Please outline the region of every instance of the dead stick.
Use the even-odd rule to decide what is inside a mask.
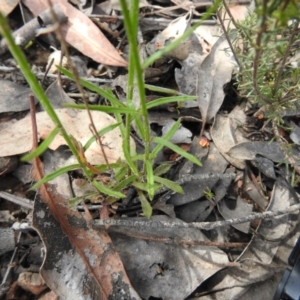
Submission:
[[[271,218],[282,215],[292,213],[300,209],[300,203],[298,203],[289,207],[285,209],[274,211],[268,211],[261,213],[254,213],[250,215],[245,217],[214,222],[198,222],[187,223],[175,221],[149,221],[129,220],[113,219],[99,220],[95,220],[93,225],[95,228],[105,226],[118,226],[137,227],[135,228],[142,227],[167,228],[194,228],[206,230],[210,230],[221,227],[237,224],[243,223],[251,221]]]

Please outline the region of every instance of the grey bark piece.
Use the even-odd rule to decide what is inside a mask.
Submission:
[[[219,202],[218,207],[220,213],[223,217],[225,219],[232,219],[234,218],[246,216],[251,214],[253,209],[253,205],[244,202],[242,198],[238,196],[239,197],[235,200],[224,199]],[[250,222],[246,222],[244,223],[231,225],[236,229],[245,233],[249,233]]]
[[[276,180],[276,176],[274,168],[274,164],[270,159],[257,155],[255,159],[250,162],[256,167],[265,175],[269,178]]]
[[[13,229],[9,228],[1,228],[0,231],[0,255],[1,255],[7,252],[14,250],[15,246],[15,238]]]
[[[27,110],[29,110],[29,95],[33,92],[28,88],[6,80],[0,80],[1,95],[0,100],[0,113],[9,112],[17,112]],[[37,103],[37,101],[35,98],[35,103]]]

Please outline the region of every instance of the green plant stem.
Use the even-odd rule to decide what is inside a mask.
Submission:
[[[138,49],[136,39],[137,41],[137,31],[134,25],[138,23],[130,20],[130,16],[127,5],[125,0],[120,0],[122,11],[124,18],[124,23],[128,39],[130,46],[130,66],[134,67],[135,74],[133,75],[130,74],[129,80],[133,81],[128,83],[132,87],[134,81],[134,77],[137,81],[137,85],[139,93],[141,111],[143,118],[144,128],[144,134],[143,138],[145,143],[145,160],[148,161],[150,152],[150,133],[148,113],[146,105],[145,87],[144,84],[143,74],[140,61]],[[131,16],[137,18],[138,16],[138,1],[134,0],[132,6],[133,11]],[[132,72],[132,70],[129,71]]]
[[[57,37],[61,44],[63,54],[64,52],[67,58],[68,64],[72,71],[74,75],[74,80],[78,89],[82,96],[83,101],[85,105],[86,109],[90,122],[90,126],[89,128],[92,134],[95,136],[101,151],[106,164],[110,170],[111,171],[112,171],[109,166],[108,158],[107,158],[103,144],[95,126],[93,119],[90,112],[88,102],[82,86],[80,83],[80,80],[79,75],[77,69],[74,65],[70,57],[70,53],[69,52],[68,47],[63,37],[62,31],[60,27],[59,25],[57,29],[56,28],[56,33]],[[49,5],[52,17],[57,24],[59,24],[59,22],[55,13],[52,8],[52,5],[51,0],[47,0],[48,4]],[[61,56],[61,62],[62,60],[62,54]],[[60,77],[59,75],[59,80],[61,81]]]
[[[282,59],[281,62],[274,86],[273,91],[273,95],[274,97],[279,88],[279,85],[282,80],[282,75],[286,62],[287,59],[290,53],[293,43],[295,37],[298,31],[299,23],[299,21],[296,21],[293,27],[292,32],[289,39],[286,50]]]
[[[267,24],[266,26],[267,16],[267,4],[268,0],[263,0],[263,9],[261,22],[259,31],[257,35],[255,51],[255,55],[253,65],[253,71],[252,78],[254,90],[261,100],[269,104],[270,104],[270,100],[264,96],[261,92],[257,82],[257,76],[259,65],[261,54],[261,45],[262,41],[263,33],[266,32]]]
[[[231,40],[227,31],[227,27],[226,29],[223,21],[222,18],[222,17],[217,9],[216,13],[217,17],[219,20],[223,31],[228,43],[234,57],[239,67],[240,72],[242,72],[243,68],[242,64],[241,63],[233,46]]]
[[[59,130],[62,135],[66,141],[70,149],[76,158],[81,165],[80,159],[75,147],[66,131],[47,98],[44,92],[36,78],[32,72],[30,67],[23,53],[19,47],[15,43],[13,38],[8,24],[6,19],[0,11],[0,33],[6,40],[7,45],[11,53],[15,59],[21,70],[24,76],[33,92],[40,102],[43,107]]]

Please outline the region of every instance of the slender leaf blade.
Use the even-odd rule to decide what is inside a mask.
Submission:
[[[154,181],[160,183],[171,190],[175,191],[177,193],[184,194],[184,191],[180,185],[173,181],[158,176],[154,176]]]
[[[157,106],[162,105],[169,103],[178,102],[183,102],[191,100],[194,100],[198,98],[197,96],[174,96],[172,97],[165,97],[157,99],[147,103],[147,109],[149,109]]]
[[[91,110],[100,111],[108,113],[118,113],[136,115],[140,115],[140,113],[138,110],[129,108],[127,107],[115,107],[111,106],[93,105],[89,105],[89,109]],[[86,106],[82,104],[64,104],[65,107],[76,109],[86,109]]]
[[[148,160],[146,161],[145,162],[146,169],[147,175],[147,187],[150,200],[152,200],[154,197],[154,177],[152,165],[150,161]]]
[[[168,140],[173,136],[179,127],[180,125],[180,119],[178,119],[174,124],[170,130],[169,129],[168,133],[162,138],[167,141]],[[162,143],[158,143],[152,151],[151,155],[152,154],[155,158],[159,152],[165,145]]]
[[[126,107],[126,105],[120,101],[110,93],[108,93],[103,89],[83,79],[80,79],[80,84],[90,90],[97,93],[103,97],[108,100],[112,103],[117,107]],[[56,66],[63,74],[74,80],[74,76],[71,72],[66,69],[59,66]]]
[[[92,181],[92,185],[96,188],[101,192],[109,196],[111,196],[117,198],[124,198],[125,196],[124,194],[118,191],[113,190],[99,183],[98,181],[94,180]]]
[[[188,153],[181,148],[174,144],[168,141],[163,138],[159,137],[154,137],[153,140],[153,142],[160,144],[167,147],[171,149],[175,152],[186,158],[192,162],[200,166],[202,166],[201,162],[194,156]]]
[[[101,136],[111,131],[120,125],[120,123],[116,123],[116,124],[109,125],[99,131],[98,132],[99,136]],[[86,143],[83,148],[84,148],[85,152],[87,150],[96,139],[95,135],[94,137],[93,135]]]
[[[68,172],[76,169],[80,169],[82,167],[78,164],[74,164],[72,165],[68,165],[70,166],[63,167],[47,175],[42,179],[33,185],[30,189],[31,190],[33,190],[37,188],[43,184],[52,180],[59,176]]]
[[[159,176],[164,174],[168,172],[172,166],[171,164],[163,164],[159,165],[156,169],[155,167],[154,174],[154,175]]]
[[[59,128],[57,127],[55,127],[45,140],[33,151],[30,153],[26,155],[21,158],[21,161],[29,161],[39,156],[43,153],[48,149],[48,147],[59,132]]]
[[[149,220],[152,214],[152,208],[150,204],[146,198],[143,192],[142,191],[138,191],[139,198],[141,203],[142,209],[145,216],[145,218],[146,216]]]

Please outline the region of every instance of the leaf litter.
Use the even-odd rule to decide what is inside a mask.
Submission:
[[[108,226],[100,230],[92,227],[92,218],[98,218],[97,213],[80,213],[68,207],[68,201],[75,190],[75,196],[83,196],[95,190],[80,187],[81,173],[76,171],[71,174],[72,184],[68,175],[59,178],[50,185],[42,187],[33,211],[33,225],[43,241],[46,253],[41,273],[48,286],[59,296],[71,298],[102,297],[106,299],[118,289],[126,294],[125,299],[156,297],[162,299],[184,299],[192,294],[193,299],[263,299],[269,299],[276,289],[281,274],[276,264],[276,258],[285,261],[299,229],[299,224],[295,221],[297,214],[277,217],[253,225],[249,222],[227,226],[204,233],[194,229],[155,228]],[[190,152],[202,161],[203,167],[198,167],[187,161],[171,161],[170,154],[165,148],[156,163],[172,163],[168,177],[181,183],[186,194],[169,193],[159,195],[153,205],[155,215],[149,224],[157,220],[189,223],[232,219],[250,215],[252,211],[284,209],[297,202],[293,188],[283,180],[279,172],[288,176],[277,164],[284,161],[285,156],[277,142],[267,140],[253,141],[242,131],[248,120],[244,103],[228,110],[224,85],[230,83],[236,64],[228,43],[219,26],[202,25],[176,49],[155,63],[151,76],[144,79],[152,84],[160,83],[164,75],[172,72],[175,80],[170,87],[185,95],[196,95],[198,99],[150,111],[153,135],[163,136],[180,116],[182,125],[173,137],[173,142],[179,145],[186,143],[191,144]],[[93,3],[85,9],[82,4],[78,5],[80,11],[63,0],[56,0],[68,17],[68,23],[61,25],[66,41],[84,55],[96,62],[114,66],[126,67],[127,63],[89,17],[93,10]],[[50,83],[47,92],[68,132],[84,145],[92,135],[89,129],[89,120],[84,112],[62,108],[63,103],[74,101],[66,93],[66,82],[62,85],[55,81]],[[0,156],[22,154],[31,150],[32,145],[31,122],[28,116],[20,120],[1,124]],[[175,1],[185,14],[168,23],[141,51],[148,55],[162,48],[180,36],[191,24],[194,16],[187,2]],[[73,162],[61,137],[57,136],[43,158],[47,173]],[[26,98],[30,90],[15,84],[8,94],[14,101],[3,98],[2,113],[28,110]],[[134,222],[141,211],[137,198],[128,191],[127,198],[115,207],[111,205],[107,212]],[[115,128],[103,137],[110,163],[124,158],[119,130]],[[45,112],[37,112],[38,133],[40,138],[44,140],[55,127]],[[247,241],[248,245],[237,255],[214,246],[212,242],[224,242]],[[127,93],[127,76],[116,75],[111,86],[120,99]],[[86,153],[87,160],[93,165],[104,164],[104,159],[95,141]],[[105,113],[91,111],[97,130],[117,122]],[[152,5],[144,1],[139,4],[143,12],[151,8],[150,16],[158,9],[163,16],[174,16],[174,12],[166,10],[158,5]],[[46,1],[22,1],[36,15],[46,8]],[[289,137],[298,145],[298,128],[294,123]],[[150,27],[141,27],[145,34],[151,28],[161,25],[156,20]],[[108,207],[107,203],[100,199],[98,208]],[[265,291],[256,293],[252,290],[262,285]],[[119,6],[111,1],[108,6],[118,10]],[[244,6],[235,9],[242,12],[245,17],[246,11]],[[1,87],[12,84],[1,80]],[[298,156],[298,149],[293,147],[293,154]],[[234,263],[229,262],[228,253],[233,257]],[[286,235],[293,230],[295,234],[290,238]],[[83,61],[84,76],[88,68]],[[136,93],[135,104],[139,106],[139,99]],[[131,147],[135,150],[135,143],[131,139]],[[196,242],[208,242],[200,247]],[[203,143],[202,138],[205,133],[207,142]],[[254,226],[256,233],[250,239]],[[114,25],[108,22],[111,32]],[[142,20],[152,21],[151,16]],[[41,167],[35,166],[36,172]]]

